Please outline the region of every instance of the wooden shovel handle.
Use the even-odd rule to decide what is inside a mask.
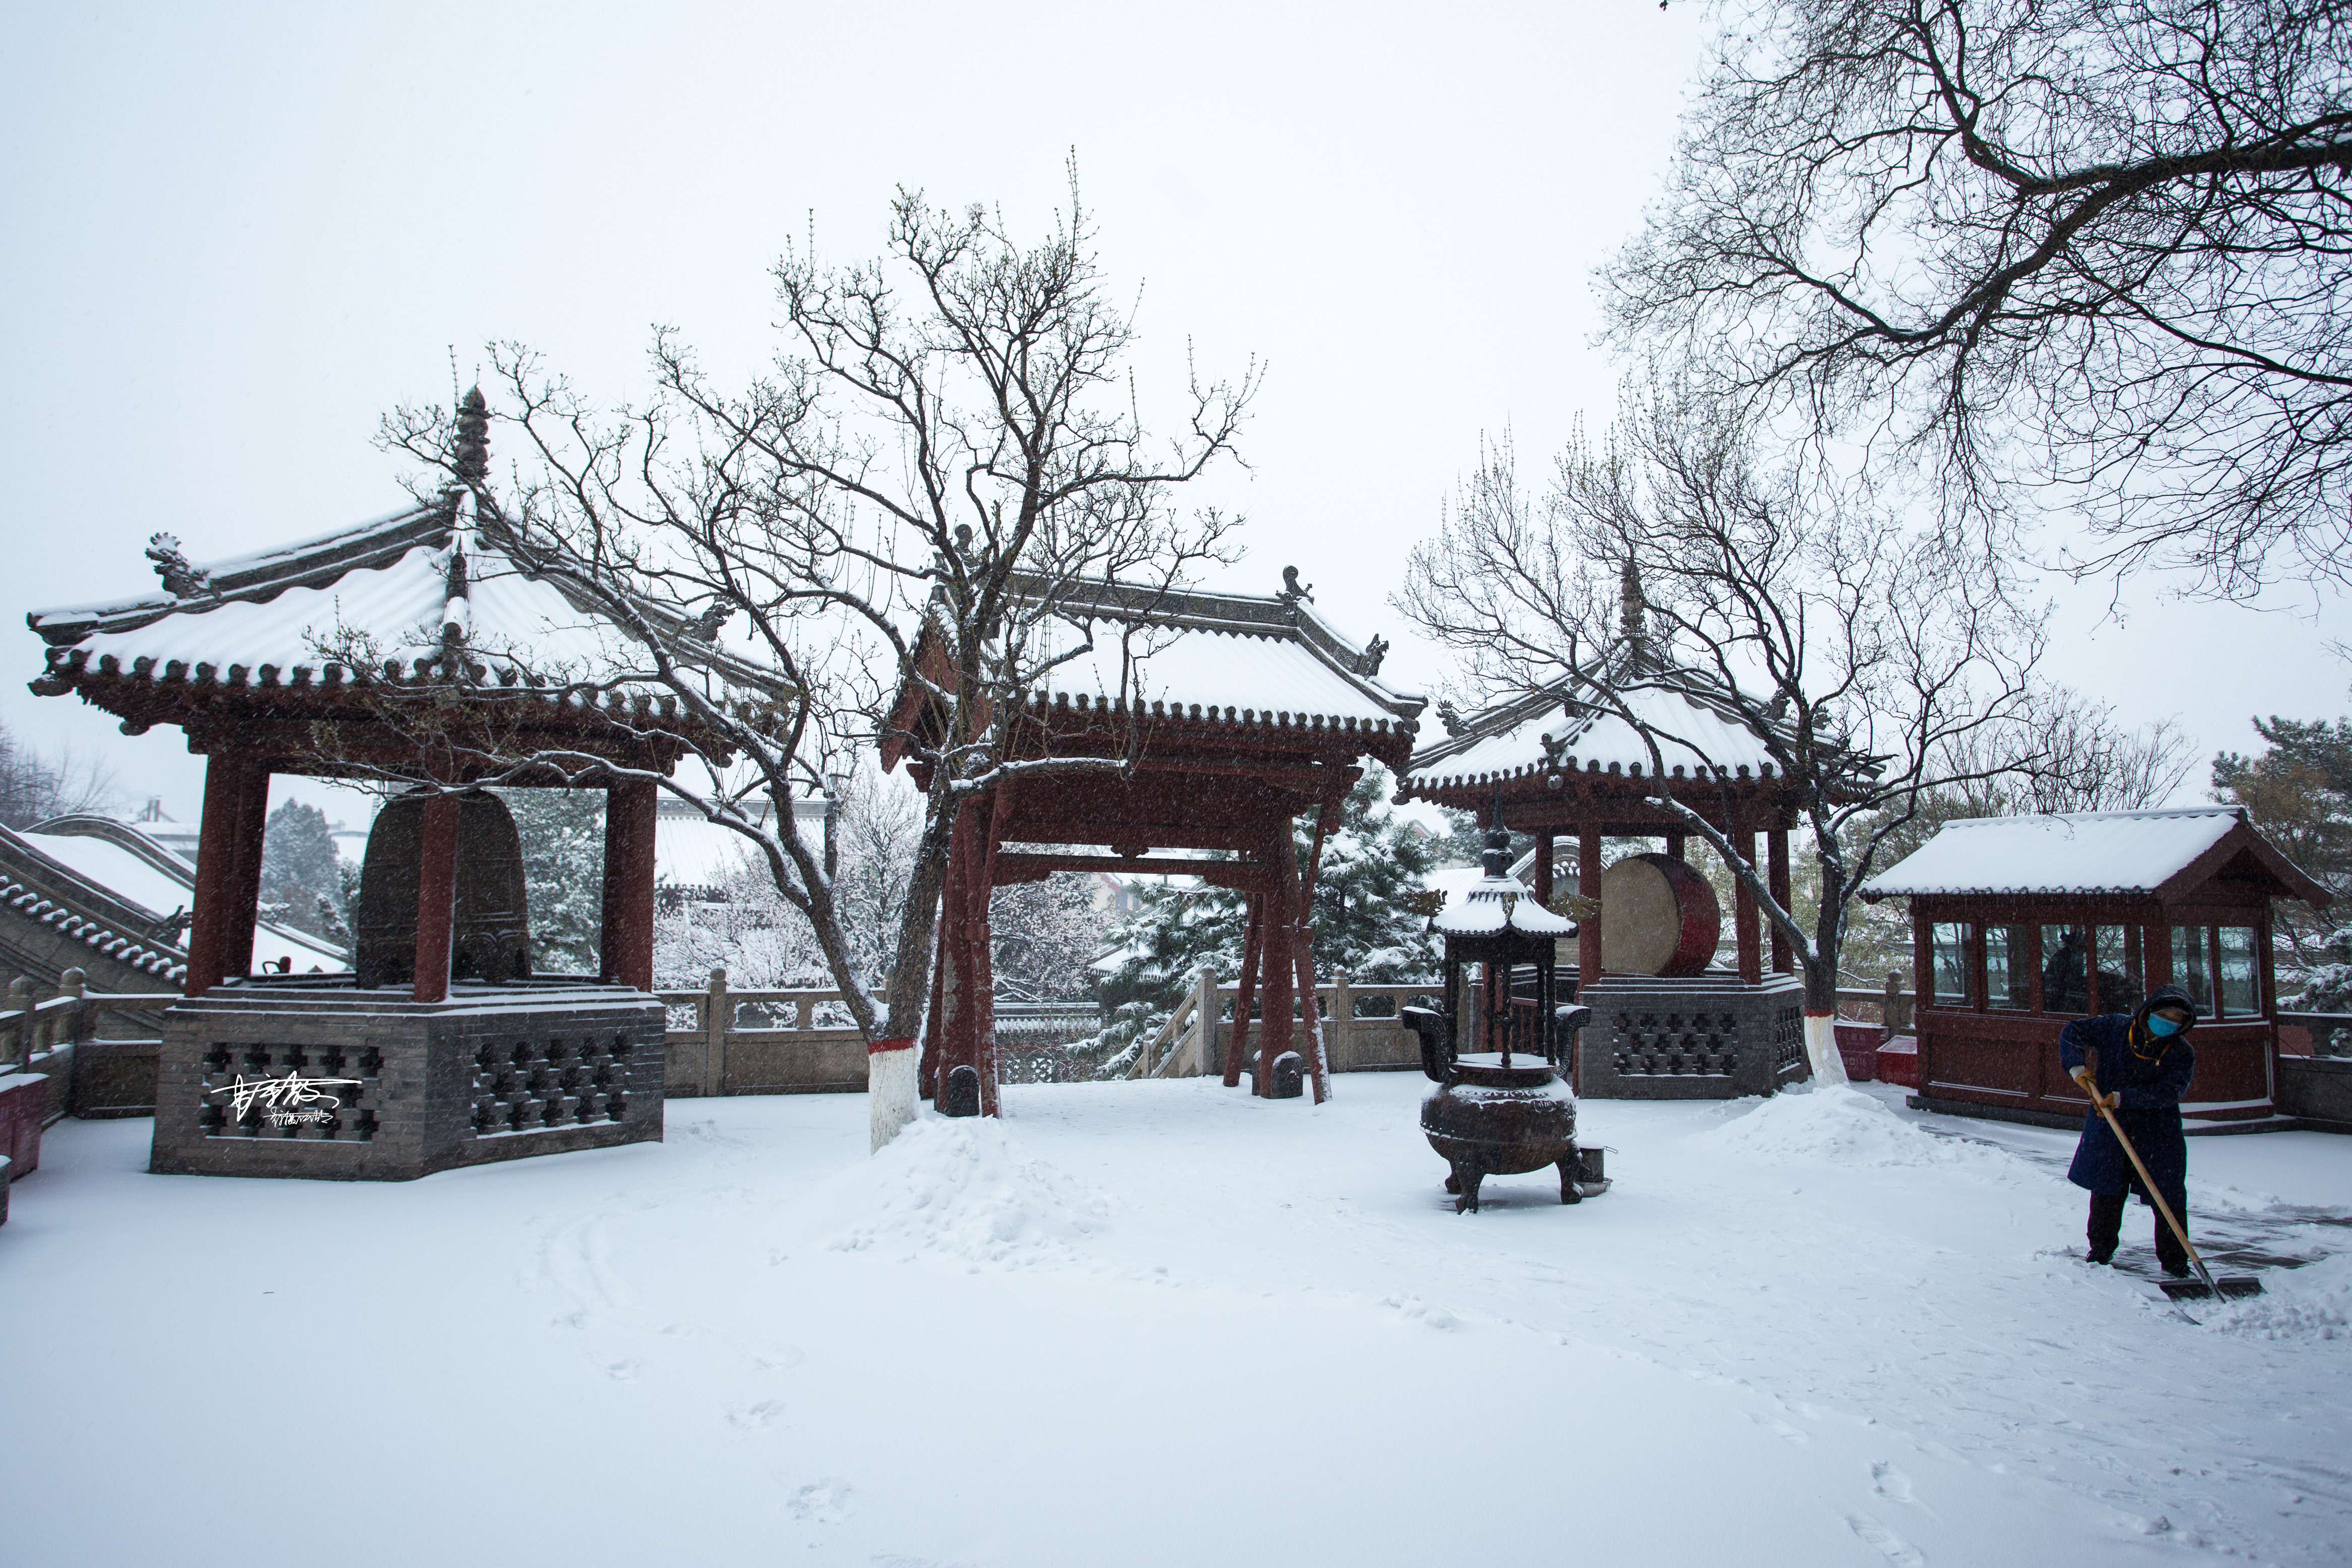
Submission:
[[[2208,1268],[2127,1136],[2094,1081],[2084,1085],[2090,1094],[2094,1104],[2105,1119],[2140,1177],[2146,1191],[2168,1226],[2171,1228],[2204,1283],[2218,1295],[2219,1291]]]

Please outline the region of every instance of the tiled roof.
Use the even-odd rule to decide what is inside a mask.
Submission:
[[[1076,647],[1082,638],[1070,619],[1091,620],[1092,648],[1045,668],[1028,693],[1033,710],[1123,710],[1129,700],[1146,714],[1213,724],[1402,736],[1412,734],[1426,699],[1390,685],[1371,673],[1379,659],[1336,630],[1306,599],[1096,586],[1060,590],[1055,599],[1062,616],[1043,623],[1030,661],[1042,664]]]
[[[176,983],[185,980],[185,954],[182,947],[152,935],[165,912],[147,910],[44,855],[26,836],[0,826],[0,909],[40,923],[108,958],[165,981]]]
[[[1867,899],[1923,894],[2122,894],[2153,892],[2214,847],[2246,821],[2242,807],[2216,805],[2137,811],[1971,818],[1947,823],[1919,849],[1865,884],[1860,892]]]
[[[594,699],[562,688],[575,679],[641,681],[636,707],[656,700],[666,716],[676,710],[674,696],[655,697],[643,652],[620,628],[529,570],[514,552],[505,522],[465,491],[361,526],[182,574],[180,590],[112,604],[35,611],[27,622],[49,645],[50,675],[36,689],[58,694],[90,674],[127,680],[322,692],[354,684],[438,682],[454,639],[466,676],[477,685],[546,691],[549,703],[578,708]],[[715,647],[704,663],[710,694],[738,703],[772,685],[757,668]]]
[[[1497,703],[1463,721],[1454,732],[1409,759],[1401,794],[1486,785],[1508,780],[1578,773],[1633,777],[1654,776],[1661,763],[1668,778],[1770,779],[1777,768],[1762,736],[1736,716],[1717,681],[1689,670],[1644,665],[1630,672],[1622,647],[1598,665],[1601,675],[1565,675],[1539,691]],[[1657,736],[1659,756],[1654,763],[1643,728]],[[1612,695],[1601,700],[1588,694],[1594,686],[1606,686]]]

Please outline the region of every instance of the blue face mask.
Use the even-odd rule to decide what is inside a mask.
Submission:
[[[2159,1038],[2173,1036],[2180,1030],[2181,1025],[2160,1014],[2151,1014],[2147,1019],[2147,1025],[2151,1033]]]

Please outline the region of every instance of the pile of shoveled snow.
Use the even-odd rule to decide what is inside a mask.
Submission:
[[[2264,1295],[2235,1301],[2202,1319],[2204,1326],[2222,1332],[2264,1340],[2352,1340],[2352,1253],[2346,1252],[2293,1269],[2263,1270]]]
[[[1112,1203],[1107,1194],[1024,1152],[1006,1125],[999,1119],[922,1117],[862,1165],[820,1184],[817,1200],[853,1218],[852,1226],[828,1244],[835,1251],[881,1249],[908,1259],[928,1252],[974,1261],[1018,1266],[1075,1258],[1071,1244],[1107,1224]]]
[[[1816,1163],[1852,1167],[1938,1167],[1997,1181],[2025,1181],[2047,1184],[2048,1175],[2009,1151],[1986,1144],[1933,1134],[1901,1118],[1877,1099],[1851,1086],[1801,1086],[1757,1102],[1754,1108],[1700,1136],[1717,1150],[1778,1163]]]

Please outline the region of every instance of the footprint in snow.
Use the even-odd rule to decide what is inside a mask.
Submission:
[[[1809,1435],[1776,1418],[1760,1415],[1750,1415],[1756,1424],[1796,1446],[1807,1446],[1810,1441]]]
[[[641,1369],[641,1363],[634,1360],[625,1358],[607,1364],[604,1371],[616,1381],[634,1381]]]
[[[1873,1461],[1870,1467],[1874,1492],[1893,1500],[1917,1507],[1933,1514],[1916,1496],[1912,1481],[1908,1475],[1888,1460]]]
[[[783,1403],[776,1400],[765,1400],[729,1412],[727,1417],[730,1424],[740,1429],[754,1430],[766,1427],[784,1412]]]
[[[840,1522],[852,1511],[853,1488],[835,1477],[801,1486],[789,1498],[787,1506],[793,1518],[808,1522],[824,1523]]]
[[[1845,1515],[1843,1520],[1858,1538],[1877,1551],[1897,1568],[1924,1568],[1927,1559],[1921,1552],[1868,1515]]]

